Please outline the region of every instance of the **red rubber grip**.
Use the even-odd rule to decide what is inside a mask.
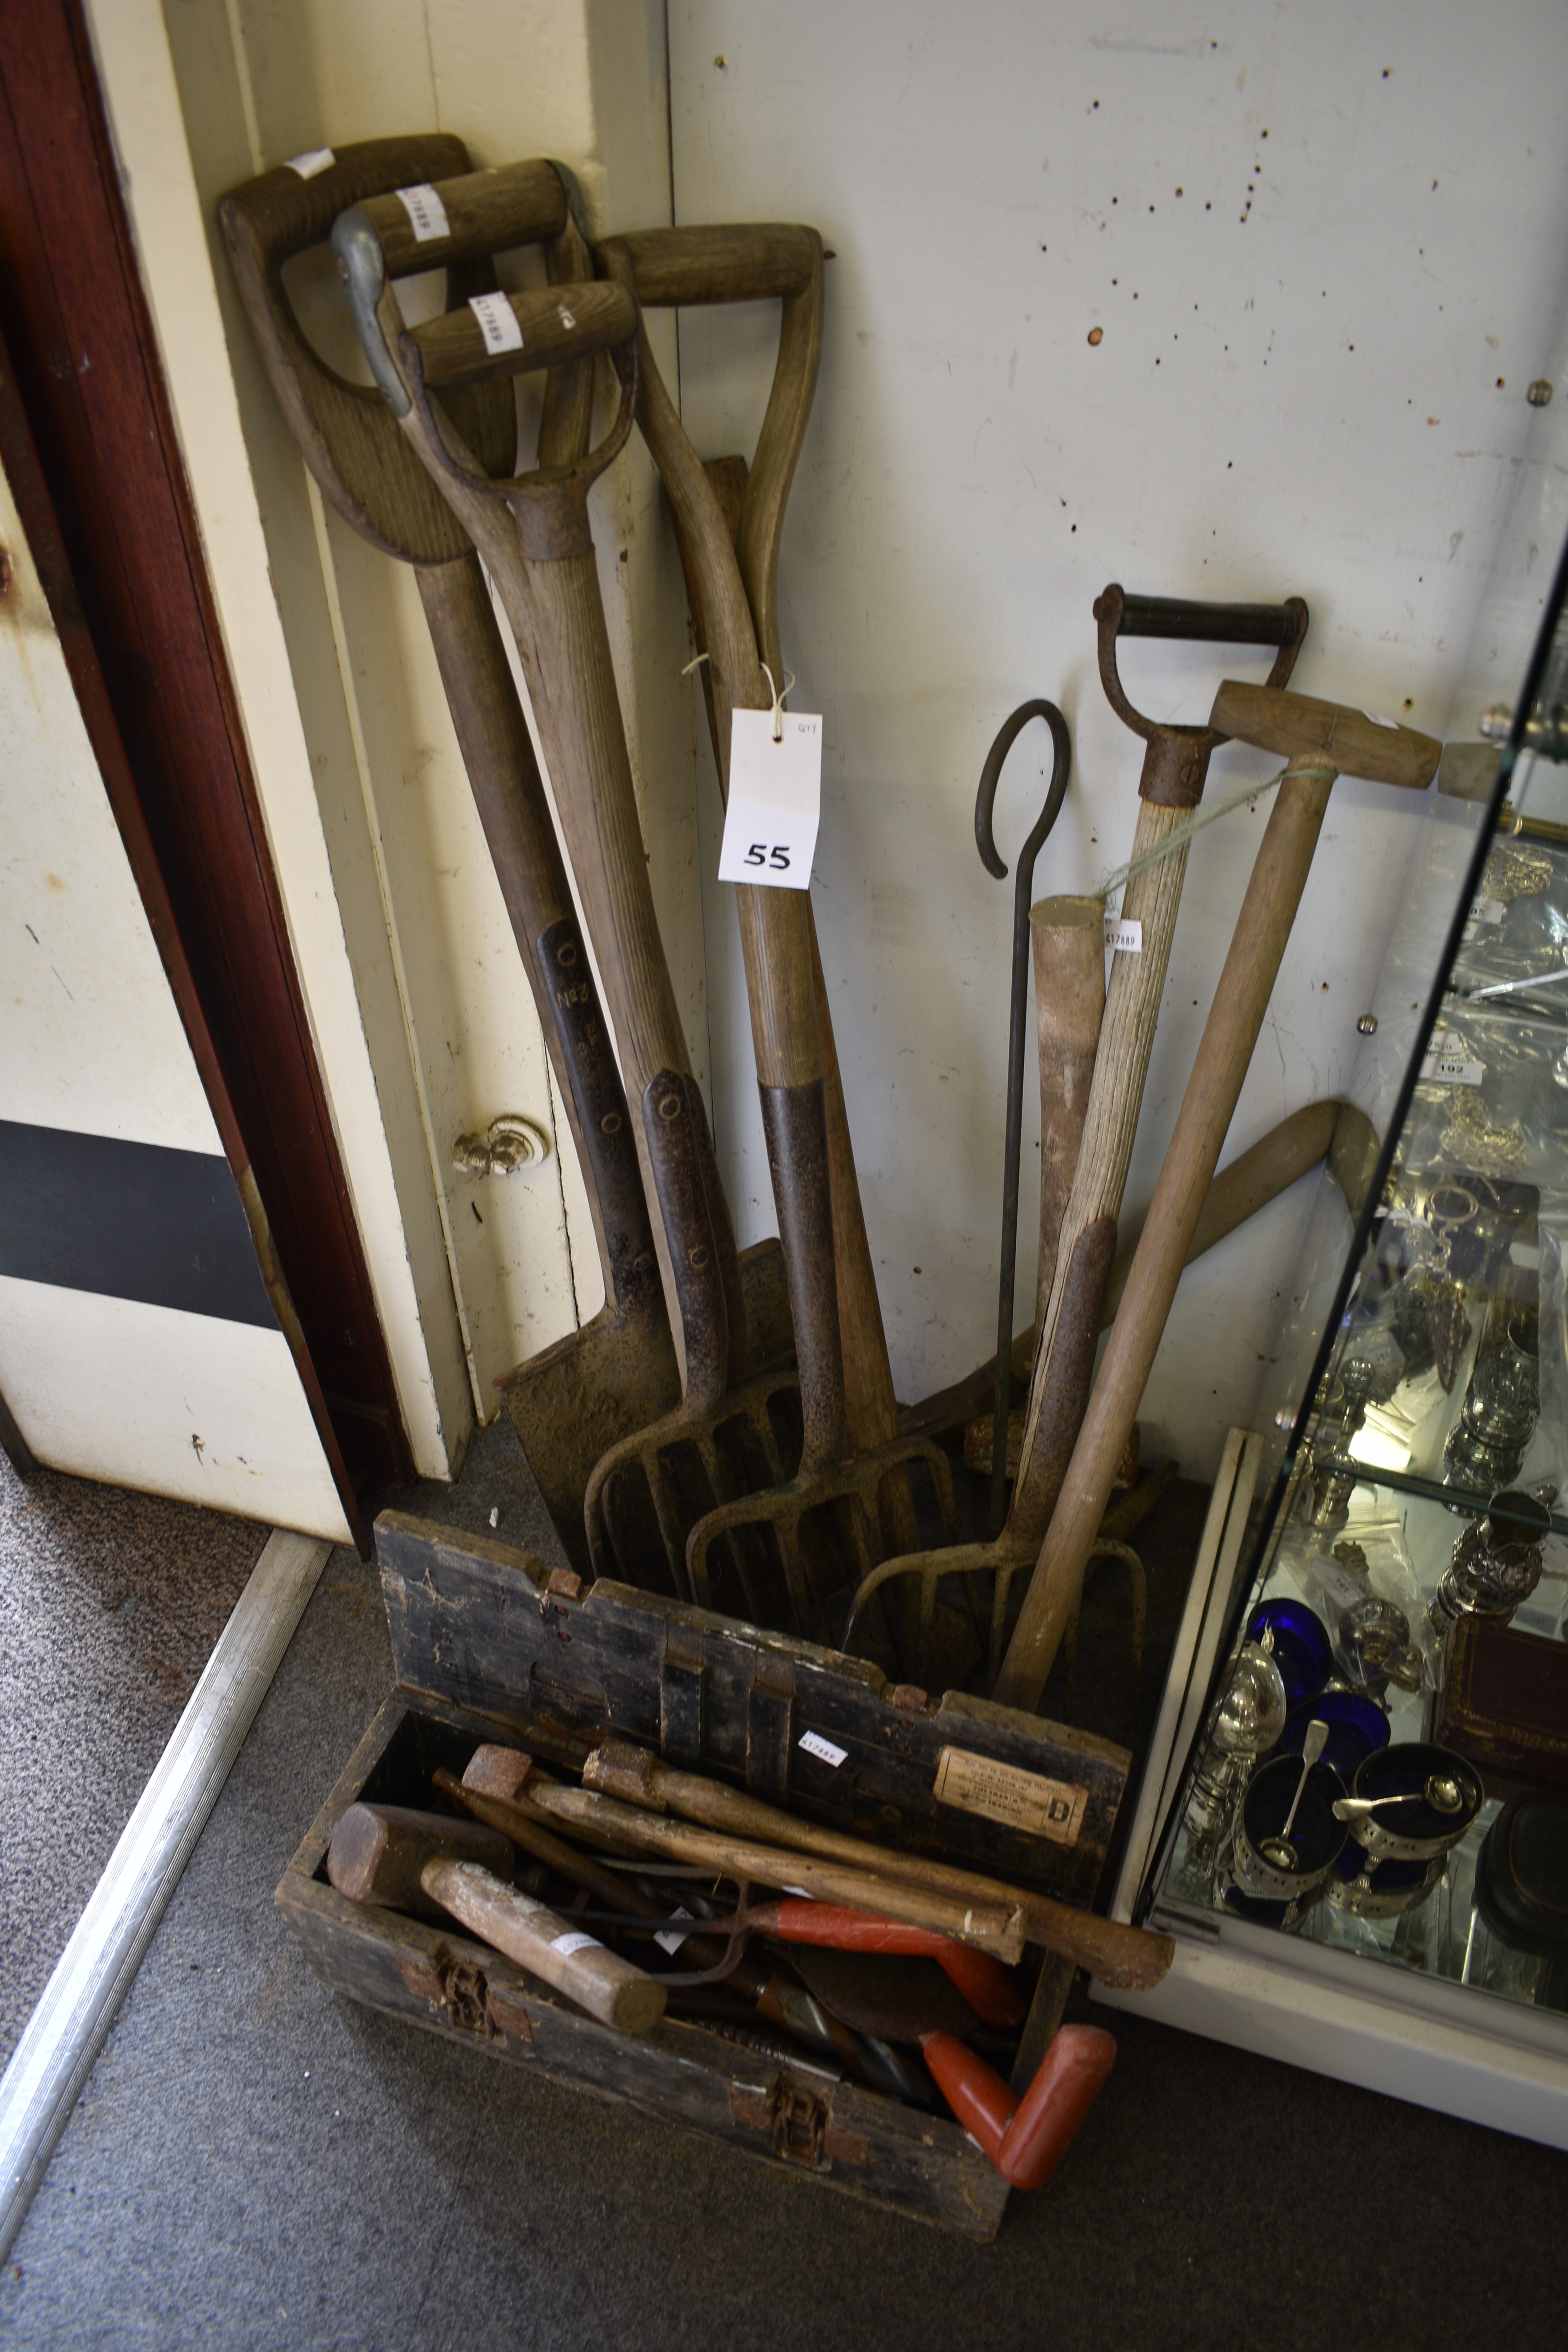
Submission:
[[[1116,2060],[1116,2043],[1111,2033],[1095,2027],[1069,2024],[1059,2027],[1043,2062],[1003,2137],[998,2164],[1005,2177],[1017,2189],[1037,2189],[1050,2179],[1089,2110]]]
[[[1017,2107],[1007,2084],[956,2037],[941,2032],[921,2036],[921,2048],[927,2068],[953,2113],[999,2170],[1003,2168],[1002,2153],[1005,2133]]]
[[[1008,2085],[956,2038],[941,2032],[921,2037],[926,2065],[952,2111],[1012,2186],[1023,2189],[1040,2187],[1052,2177],[1115,2063],[1116,2044],[1110,2032],[1087,2025],[1060,2026],[1021,2104],[1014,2101]]]
[[[839,1950],[931,1957],[937,1960],[983,2022],[1004,2029],[1018,2025],[1027,2012],[1027,1999],[1016,1976],[992,1956],[938,1931],[886,1919],[857,1908],[810,1900],[787,1899],[752,1912],[753,1924],[784,1941],[823,1946]]]

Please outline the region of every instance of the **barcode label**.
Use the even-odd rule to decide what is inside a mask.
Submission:
[[[1104,945],[1107,951],[1141,954],[1142,943],[1141,920],[1128,919],[1107,915],[1104,920]]]
[[[292,171],[303,180],[311,179],[332,166],[335,161],[334,151],[328,146],[311,151],[307,151],[286,160],[284,167]]]
[[[816,1731],[806,1731],[798,1741],[799,1748],[837,1769],[847,1759],[848,1751],[837,1746]]]
[[[604,1948],[594,1936],[584,1931],[578,1930],[568,1932],[552,1939],[550,1948],[564,1958],[572,1957],[586,1948]]]
[[[522,349],[524,341],[521,330],[510,303],[505,294],[492,291],[470,298],[468,305],[479,326],[487,352],[497,355]]]
[[[422,243],[446,237],[450,234],[448,219],[443,202],[434,186],[429,184],[418,184],[398,189],[396,193],[408,217],[416,242]]]

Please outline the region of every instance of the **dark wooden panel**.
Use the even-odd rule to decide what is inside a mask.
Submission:
[[[72,575],[124,749],[139,809],[274,1244],[351,1476],[405,1480],[414,1468],[292,956],[123,206],[85,30],[74,0],[0,0],[0,315]]]

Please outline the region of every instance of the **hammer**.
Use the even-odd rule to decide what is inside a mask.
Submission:
[[[510,1839],[479,1822],[397,1807],[356,1803],[344,1811],[334,1831],[327,1858],[328,1876],[336,1891],[356,1902],[426,1915],[450,1915],[475,1935],[607,2025],[630,2033],[646,2033],[663,2016],[665,1988],[628,1961],[510,1885],[515,1858]]]

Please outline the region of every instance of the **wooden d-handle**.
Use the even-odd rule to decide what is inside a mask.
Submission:
[[[462,171],[459,175],[419,184],[416,174],[404,184],[408,201],[400,191],[377,195],[363,205],[380,242],[388,275],[397,278],[557,237],[565,226],[569,210],[568,190],[562,172],[547,160],[531,159],[493,170]],[[444,214],[447,233],[434,233]]]
[[[601,257],[612,251],[626,257],[634,274],[639,300],[645,308],[690,307],[795,296],[808,290],[817,268],[820,241],[815,232],[795,224],[765,224],[662,229],[616,236],[599,247]]]
[[[496,352],[489,347],[479,318],[471,307],[457,310],[405,331],[419,351],[426,383],[433,389],[489,381],[500,376],[554,369],[624,345],[637,333],[637,304],[624,288],[604,282],[553,287],[487,299],[508,305],[521,338],[514,348]]]
[[[1368,781],[1416,789],[1428,786],[1436,772],[1443,748],[1436,740],[1398,724],[1376,719],[1363,710],[1280,689],[1226,680],[1217,689],[1210,723],[1226,735],[1299,763],[1320,759],[1335,772]]]

